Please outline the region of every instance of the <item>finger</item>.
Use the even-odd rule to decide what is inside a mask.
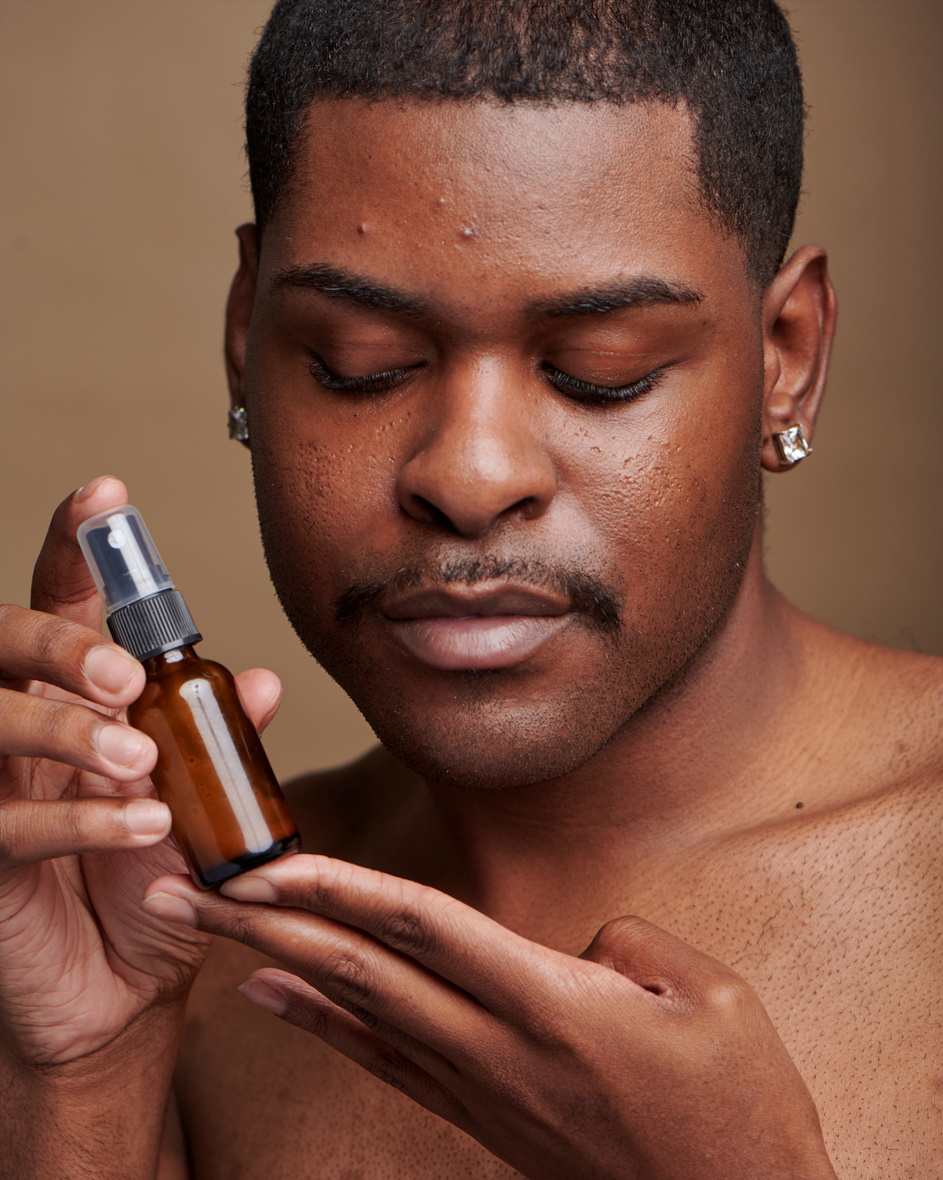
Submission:
[[[76,539],[76,531],[82,522],[92,516],[127,502],[127,490],[121,481],[111,476],[103,476],[92,480],[61,503],[54,514],[33,574],[31,601],[33,609],[60,616],[96,629],[100,623],[101,606],[93,580]]]
[[[723,1005],[726,988],[748,987],[733,970],[666,931],[639,917],[625,916],[614,920],[603,926],[580,958],[611,968],[649,992],[675,1002],[699,1002],[706,998],[713,998]]]
[[[110,708],[126,705],[140,696],[146,675],[140,662],[116,644],[105,642],[98,631],[56,616],[13,605],[0,606],[0,678],[11,681],[38,681],[53,685]]]
[[[274,673],[266,669],[252,669],[241,673],[235,677],[238,695],[243,708],[257,730],[261,735],[273,719],[281,703],[282,695],[282,684]]]
[[[210,892],[200,892],[186,878],[164,877],[153,881],[145,893],[144,909],[155,916],[185,922],[203,931],[235,939],[283,963],[287,968],[434,1075],[451,1075],[471,1062],[470,1045],[478,1055],[496,1030],[494,1019],[468,995],[372,937],[333,920],[299,910],[237,903]],[[182,906],[190,905],[189,916]]]
[[[430,887],[322,856],[296,855],[234,879],[223,886],[224,895],[248,901],[261,901],[308,910],[362,930],[392,949],[422,965],[472,995],[491,1012],[511,1020],[522,1018],[529,1005],[522,993],[522,978],[534,985],[557,970],[559,955],[519,936],[474,909]]]
[[[317,1036],[382,1081],[400,1091],[433,1113],[461,1127],[469,1121],[467,1111],[452,1092],[395,1047],[367,1028],[356,1018],[296,977],[275,969],[263,969],[255,972],[238,990],[251,1002],[291,1024]]]
[[[17,800],[0,805],[0,870],[72,854],[151,846],[168,835],[171,824],[170,813],[165,804],[149,799],[122,800],[97,798],[50,802],[29,800]]]
[[[23,755],[35,758],[45,758],[125,782],[132,782],[149,773],[157,760],[157,748],[150,737],[87,706],[0,689],[0,755]]]

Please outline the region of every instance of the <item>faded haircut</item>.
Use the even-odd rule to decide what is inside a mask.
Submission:
[[[804,104],[795,48],[785,15],[773,0],[278,0],[251,61],[246,102],[246,139],[256,220],[264,231],[291,177],[294,146],[309,105],[320,97],[410,97],[427,101],[487,99],[503,103],[613,102],[655,101],[686,105],[694,119],[701,202],[722,228],[740,239],[752,277],[764,286],[779,268],[791,235],[801,184]]]

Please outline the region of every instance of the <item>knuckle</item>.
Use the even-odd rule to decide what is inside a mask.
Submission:
[[[345,1009],[367,1028],[372,1031],[377,1030],[381,1024],[380,1018],[375,1014],[363,1006],[349,1002],[345,1004]]]
[[[30,713],[32,736],[39,750],[51,752],[68,750],[74,755],[87,760],[96,754],[91,728],[92,723],[99,724],[101,719],[79,710],[72,704],[47,698],[35,698],[36,706]]]
[[[100,765],[100,754],[95,740],[97,729],[108,715],[84,704],[35,693],[0,689],[0,755],[19,755],[32,760],[31,777],[42,767],[42,759],[72,767],[92,768]]]
[[[404,906],[391,915],[384,924],[383,939],[392,948],[412,956],[419,957],[431,950],[435,941],[420,913],[410,906]]]
[[[69,840],[70,842],[80,840],[85,833],[87,826],[87,810],[79,800],[64,800],[56,810],[57,817],[61,836]]]
[[[404,1093],[409,1093],[404,1076],[402,1056],[392,1047],[384,1046],[377,1046],[366,1064],[369,1072],[386,1084]]]
[[[13,862],[15,852],[18,842],[16,836],[16,819],[15,815],[16,803],[0,804],[0,865],[7,865]]]
[[[335,900],[330,889],[319,882],[311,886],[303,886],[298,890],[304,903],[305,907],[317,913],[328,915],[337,910]]]
[[[533,1001],[516,1017],[519,1027],[531,1045],[541,1052],[554,1056],[572,1057],[579,1049],[574,1035],[572,1012],[577,1011],[587,1012],[610,998],[591,985],[581,981],[568,981],[561,985],[556,995],[541,997],[539,1001]],[[492,1064],[496,1071],[498,1064],[496,1059]]]
[[[335,1019],[321,1003],[308,1003],[301,1001],[293,993],[288,994],[284,1016],[291,1023],[296,1024],[316,1036],[329,1041],[336,1024]]]
[[[337,952],[325,965],[325,976],[332,986],[332,990],[337,1001],[345,1005],[354,1004],[367,998],[370,993],[366,966],[361,958],[352,952]]]
[[[722,1017],[737,1017],[749,1002],[751,991],[746,982],[731,974],[727,976],[717,976],[701,986],[702,1001],[711,1012]]]
[[[49,615],[38,629],[36,637],[36,654],[41,662],[48,663],[55,661],[68,637],[68,633],[73,625],[66,620]]]
[[[247,945],[253,945],[256,935],[252,924],[242,913],[225,911],[225,922],[220,924],[224,929],[226,936],[234,940]],[[204,921],[208,919],[208,925],[213,924],[213,908],[203,912]]]
[[[281,894],[292,903],[326,916],[340,915],[343,910],[338,884],[326,858],[313,854],[302,853],[279,862],[284,879],[279,886]]]

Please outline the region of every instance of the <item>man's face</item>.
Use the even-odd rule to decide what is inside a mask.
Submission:
[[[759,485],[758,440],[763,374],[758,294],[750,284],[739,243],[721,233],[700,208],[688,118],[662,105],[516,105],[337,100],[311,109],[292,188],[263,236],[244,379],[262,531],[272,576],[289,617],[311,651],[351,695],[386,745],[407,764],[439,781],[488,787],[545,781],[582,766],[659,689],[682,674],[734,600],[753,538]]]

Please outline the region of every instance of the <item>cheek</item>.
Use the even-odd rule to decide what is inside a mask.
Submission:
[[[760,495],[759,459],[762,370],[754,365],[749,373],[737,373],[738,384],[722,386],[671,414],[664,404],[639,403],[624,432],[597,432],[574,465],[573,484],[581,486],[583,507],[591,514],[599,545],[623,572],[629,612],[634,601],[664,599],[666,608],[680,595],[697,595],[697,582],[706,577],[713,584],[727,580],[726,568],[744,563],[753,532]],[[730,388],[741,390],[735,401],[730,394]]]
[[[253,417],[252,456],[257,501],[267,559],[277,585],[286,584],[322,606],[346,586],[345,571],[359,552],[383,547],[396,515],[395,492],[396,449],[405,422],[391,415],[381,423],[366,423],[355,411],[339,417],[327,415],[293,414],[272,408],[257,411]]]
[[[375,514],[389,499],[389,459],[383,433],[396,431],[394,420],[369,424],[356,408],[338,403],[319,404],[318,393],[308,369],[309,359],[296,343],[283,337],[266,322],[264,311],[253,322],[247,355],[246,388],[254,479],[262,529],[270,564],[283,551],[290,554],[299,573],[316,563],[319,569],[332,568],[336,552],[355,539],[362,519]]]

